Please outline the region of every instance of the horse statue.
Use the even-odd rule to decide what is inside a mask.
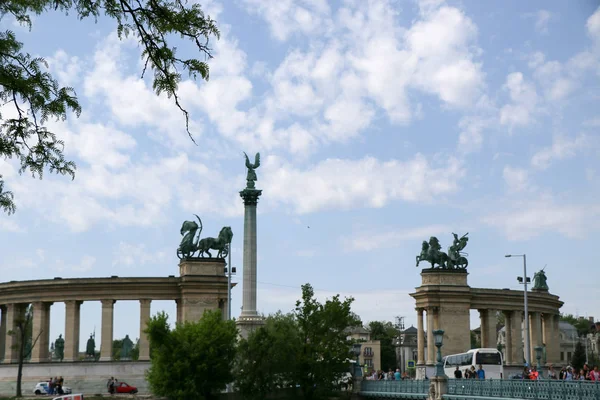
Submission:
[[[432,236],[429,241],[429,245],[427,261],[431,263],[432,268],[436,268],[434,264],[438,264],[438,267],[444,269],[448,267],[447,262],[448,264],[449,258],[445,252],[441,251],[441,246],[437,237]]]
[[[423,241],[422,244],[422,249],[420,255],[417,255],[416,258],[416,267],[418,267],[420,262],[423,261],[428,261],[428,254],[429,244],[427,241]]]
[[[229,245],[231,242],[233,235],[231,227],[223,227],[220,232],[217,238],[209,237],[204,238],[199,241],[197,245],[197,249],[200,257],[204,257],[204,253],[207,253],[209,257],[213,257],[212,256],[209,250],[218,250],[217,258],[223,258],[227,256],[229,252]]]
[[[204,257],[204,253],[208,254],[208,257],[213,258],[209,250],[218,250],[217,258],[223,258],[227,256],[229,252],[229,248],[233,235],[231,228],[227,227],[222,228],[217,238],[207,237],[200,240],[200,236],[202,229],[202,221],[196,214],[199,224],[194,221],[184,221],[180,230],[180,233],[183,237],[177,250],[177,254],[178,258],[183,259],[193,257],[194,253],[199,252],[198,257]]]

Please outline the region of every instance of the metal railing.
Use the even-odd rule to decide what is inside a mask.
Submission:
[[[443,395],[444,400],[479,400],[502,399],[542,400],[600,400],[600,382],[543,380],[534,381],[528,380],[500,380],[448,379],[448,393]],[[363,380],[361,384],[360,396],[364,397],[385,398],[421,399],[426,399],[428,395],[430,380],[377,381]]]
[[[447,400],[466,399],[489,399],[493,398],[547,400],[600,400],[600,382],[577,381],[539,380],[535,381],[527,380],[489,380],[449,379],[448,386],[448,393],[443,396]]]
[[[383,380],[377,381],[365,380],[361,382],[360,395],[364,397],[391,398],[422,399],[426,399],[428,395],[429,385],[429,380],[410,380],[388,381]]]

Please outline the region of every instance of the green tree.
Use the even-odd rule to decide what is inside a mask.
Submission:
[[[481,343],[478,337],[474,331],[472,329],[470,332],[470,339],[471,349],[480,348],[481,348]]]
[[[33,322],[33,308],[31,304],[28,304],[25,309],[17,310],[19,314],[15,320],[15,330],[11,330],[7,333],[15,338],[12,348],[17,350],[17,357],[18,365],[16,391],[16,397],[22,397],[22,374],[24,361],[31,356],[32,350],[42,333],[42,331],[36,333],[35,338],[31,336],[33,332],[32,328]],[[30,347],[26,344],[31,342]],[[30,336],[32,340],[28,340]]]
[[[351,311],[352,298],[347,298],[341,301],[338,294],[323,304],[319,303],[314,296],[314,290],[310,284],[304,284],[302,288],[302,299],[297,301],[294,313],[298,326],[299,346],[295,355],[295,367],[293,372],[294,382],[300,385],[300,389],[305,399],[317,399],[326,396],[335,390],[341,378],[349,369],[348,359],[352,358],[350,351],[350,342],[347,338],[347,328],[358,325],[361,323]]]
[[[386,371],[391,368],[394,369],[397,367],[396,351],[394,345],[394,340],[398,335],[398,331],[392,323],[388,321],[371,321],[369,324],[370,336],[372,340],[380,340],[381,358],[381,367]]]
[[[214,20],[202,12],[200,5],[178,0],[4,0],[0,4],[0,22],[8,15],[32,29],[32,16],[52,11],[75,14],[79,19],[107,17],[115,21],[119,38],[135,35],[139,41],[144,65],[141,76],[150,68],[153,73],[153,88],[157,96],[164,92],[184,114],[187,134],[192,137],[189,131],[189,114],[179,101],[178,85],[182,78],[181,70],[187,71],[190,77],[208,79],[209,67],[205,61],[194,58],[180,58],[177,53],[177,47],[172,41],[175,36],[191,41],[204,59],[211,57],[209,38],[220,36]],[[0,157],[15,158],[20,162],[20,173],[28,171],[35,177],[41,178],[45,170],[74,177],[76,165],[63,157],[64,144],[57,133],[50,131],[44,126],[49,119],[65,120],[70,112],[79,116],[82,110],[74,89],[70,87],[62,87],[47,70],[47,64],[43,58],[35,58],[23,49],[23,45],[12,31],[0,32],[0,99],[5,106],[13,107],[15,116],[10,118],[0,114]],[[0,208],[9,214],[15,212],[14,194],[4,188],[4,182],[0,174]]]
[[[560,320],[564,321],[569,323],[575,327],[579,336],[586,335],[591,332],[591,323],[586,319],[581,317],[577,318],[571,314],[560,314]]]
[[[174,400],[203,399],[207,400],[219,397],[218,392],[226,387],[233,379],[232,371],[234,363],[237,332],[234,321],[223,320],[221,311],[206,311],[199,322],[185,322],[177,325],[172,331],[167,323],[168,317],[164,312],[156,315],[148,322],[146,331],[153,353],[150,367],[146,374],[152,393]]]
[[[295,368],[295,355],[298,351],[300,343],[298,333],[298,326],[293,315],[278,313],[267,318],[264,326],[251,333],[247,339],[241,339],[238,346],[238,351],[235,386],[245,399],[252,400],[261,400],[278,390],[291,386],[293,381],[293,372]]]
[[[575,348],[571,361],[572,366],[577,369],[581,369],[585,363],[586,359],[585,351],[584,346],[580,343],[582,342],[578,342],[575,347]]]

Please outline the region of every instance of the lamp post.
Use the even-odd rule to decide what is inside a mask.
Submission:
[[[236,268],[232,267],[231,264],[231,241],[228,245],[228,264],[226,268],[227,275],[228,281],[227,296],[228,294],[228,301],[227,320],[231,320],[231,276],[236,273]]]
[[[445,376],[442,360],[441,352],[441,348],[443,344],[443,340],[444,330],[433,330],[434,339],[434,343],[437,348],[437,358],[435,374],[434,376],[441,377]]]
[[[508,254],[504,256],[508,258],[513,257],[523,257],[523,262],[524,274],[522,278],[518,276],[519,283],[523,283],[524,287],[524,325],[525,359],[528,366],[531,366],[530,353],[530,348],[529,325],[528,305],[527,294],[527,285],[529,281],[526,270],[526,254],[518,255],[514,255]]]
[[[359,358],[361,351],[362,344],[360,343],[354,343],[352,346],[352,352],[355,356],[356,357],[356,361],[354,367],[354,372],[353,374],[355,379],[359,378],[362,374],[362,368],[360,364],[360,360]]]
[[[540,364],[541,356],[542,358],[543,347],[541,346],[535,346],[534,349],[536,354],[536,358],[537,362],[536,366],[539,374],[541,374]]]

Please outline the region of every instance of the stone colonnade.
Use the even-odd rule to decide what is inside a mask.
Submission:
[[[418,335],[417,339],[418,355],[417,365],[434,365],[436,360],[433,331],[437,329],[444,329],[443,355],[462,353],[470,349],[470,309],[479,310],[481,325],[481,348],[497,348],[497,313],[504,314],[506,335],[505,361],[506,365],[524,365],[523,338],[523,291],[470,288],[467,284],[467,271],[428,269],[422,271],[422,284],[412,296],[416,301]],[[535,346],[545,346],[547,363],[560,363],[559,336],[559,310],[563,303],[555,296],[546,291],[532,290],[528,297],[530,329],[530,347],[532,363],[536,359]]]
[[[101,343],[96,343],[100,348],[100,361],[111,361],[114,324],[114,306],[117,301],[138,301],[140,309],[139,330],[139,361],[146,361],[150,359],[150,352],[148,339],[144,331],[151,314],[151,305],[153,300],[168,300],[175,301],[177,305],[176,322],[195,321],[202,317],[205,310],[219,310],[225,319],[227,314],[227,278],[224,273],[225,261],[221,259],[205,259],[201,260],[185,260],[180,263],[180,277],[170,276],[166,278],[77,278],[0,283],[0,359],[7,364],[19,361],[16,346],[17,336],[8,333],[17,330],[17,323],[23,318],[28,304],[32,305],[32,325],[33,339],[37,338],[32,350],[30,362],[49,362],[51,307],[54,303],[65,302],[64,353],[63,361],[79,361],[81,309],[82,302],[100,301],[102,305],[101,312]]]

